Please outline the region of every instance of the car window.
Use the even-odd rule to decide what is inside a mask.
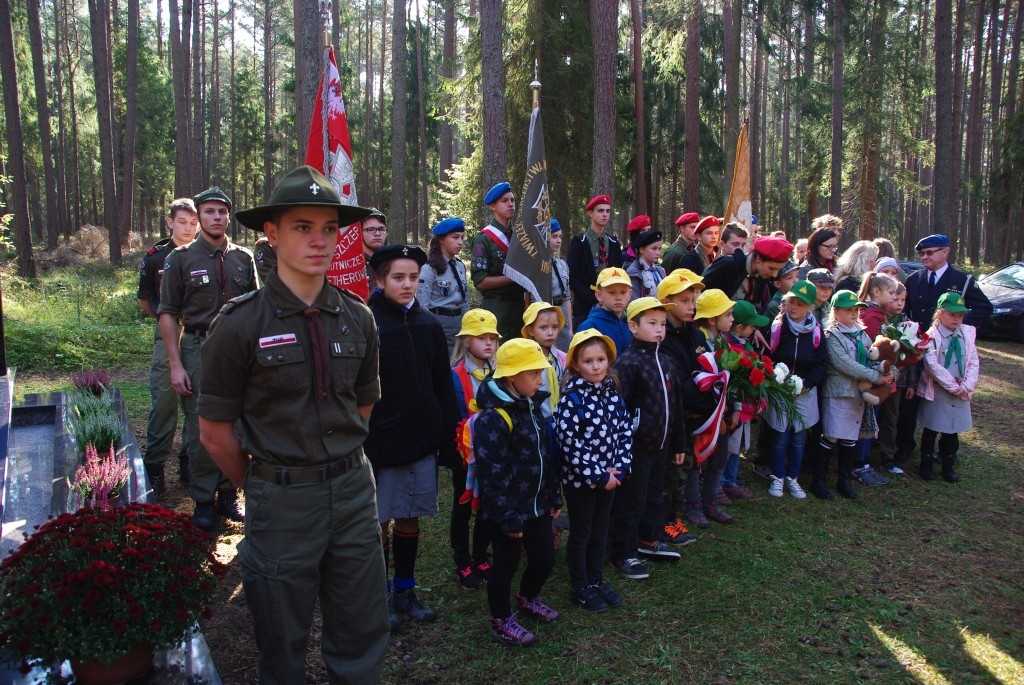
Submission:
[[[992,274],[985,279],[984,283],[988,285],[994,285],[1019,289],[1024,289],[1024,265],[1015,264],[1004,268]]]

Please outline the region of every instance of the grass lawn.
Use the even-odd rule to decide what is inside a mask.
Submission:
[[[744,465],[757,499],[732,506],[739,520],[732,526],[714,525],[674,563],[656,564],[648,581],[620,581],[609,568],[607,579],[627,598],[623,606],[593,616],[569,604],[567,571],[562,550],[544,597],[564,615],[553,625],[536,625],[539,641],[527,650],[506,649],[489,638],[485,592],[462,590],[454,580],[446,538],[450,483],[442,470],[441,515],[425,521],[418,571],[421,598],[441,614],[432,626],[409,626],[391,641],[383,681],[389,683],[755,683],[892,683],[1024,685],[1024,462],[1019,451],[1024,439],[1023,347],[1014,343],[981,344],[982,381],[974,403],[975,429],[963,436],[959,484],[925,483],[909,472],[881,489],[860,488],[857,502],[774,499]],[[147,372],[153,325],[136,316],[123,300],[134,297],[132,270],[65,270],[13,288],[5,276],[4,304],[10,365],[18,365],[18,392],[69,388],[71,370],[106,366],[126,397],[137,436],[144,436],[148,405]],[[254,683],[256,658],[235,553],[242,527],[233,525],[221,532],[219,552],[232,566],[215,617],[204,629],[225,684]],[[307,682],[326,682],[314,630]],[[190,512],[187,493],[175,483],[168,490],[167,505]]]

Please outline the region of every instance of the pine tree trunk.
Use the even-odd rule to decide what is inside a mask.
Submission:
[[[483,129],[483,191],[508,178],[505,100],[505,83],[502,28],[503,24],[503,3],[499,0],[480,0],[481,59],[481,78]],[[600,106],[595,99],[595,112]]]
[[[46,213],[45,217],[47,248],[51,250],[57,248],[59,231],[58,222],[57,194],[52,149],[52,140],[48,101],[40,19],[40,0],[27,0],[29,36],[31,49],[37,110],[40,133],[41,152],[44,168],[44,184],[43,191],[46,203]]]
[[[205,53],[203,35],[206,23],[202,21],[204,4],[203,0],[195,0],[192,12],[192,57],[193,79],[193,108],[191,136],[192,136],[192,157],[194,178],[205,188],[212,185],[206,165],[206,158],[203,132],[206,118],[205,105],[206,92],[204,86],[206,82],[204,77],[205,67]]]
[[[728,200],[735,164],[736,143],[740,130],[740,114],[739,110],[740,92],[740,46],[742,9],[739,4],[739,0],[725,0],[722,5],[723,39],[723,59],[725,83],[725,133],[723,143],[725,155],[725,165],[722,189],[724,197]]]
[[[193,195],[197,188],[198,180],[192,177],[192,155],[190,114],[191,90],[192,85],[190,48],[191,20],[191,0],[168,0],[170,35],[170,47],[172,59],[172,76],[175,92],[174,100],[176,129],[178,135],[175,141],[175,172],[174,195],[178,197]],[[183,1],[183,12],[179,12],[179,1]]]
[[[126,97],[125,136],[123,160],[123,172],[120,214],[121,225],[120,232],[121,241],[126,244],[133,225],[134,203],[136,128],[136,114],[137,106],[135,97]],[[140,0],[128,0],[125,93],[136,93],[137,87],[138,41],[140,5]]]
[[[296,136],[299,161],[304,160],[306,156],[306,147],[319,80],[323,69],[323,38],[322,23],[318,0],[295,0],[293,8],[294,34]],[[399,95],[404,93],[404,88],[400,90],[396,88],[396,100],[401,99]]]
[[[616,153],[615,137],[616,129],[616,110],[615,65],[618,38],[617,17],[618,3],[614,0],[590,0],[590,19],[594,77],[593,92],[593,109],[594,113],[592,155],[592,193],[614,195],[615,187],[614,168]]]
[[[833,19],[832,33],[833,37],[832,108],[831,174],[829,212],[837,216],[841,215],[842,211],[843,112],[843,69],[844,45],[843,24],[845,13],[844,0],[831,0]]]
[[[441,74],[444,79],[451,79],[455,77],[456,57],[456,41],[457,21],[455,9],[455,0],[443,0],[444,13],[443,17],[443,48],[441,68]],[[443,184],[449,179],[454,157],[454,130],[446,115],[439,123],[439,156],[440,180]],[[449,97],[445,102],[445,110],[451,108],[452,104]]]
[[[935,72],[935,128],[934,132],[935,154],[933,196],[934,197],[931,228],[935,232],[946,233],[952,237],[957,235],[956,190],[953,186],[954,168],[960,161],[954,158],[953,90],[952,41],[952,9],[951,0],[935,0],[934,62]]]
[[[763,3],[758,1],[754,35],[755,40],[754,61],[754,75],[751,89],[750,106],[750,143],[749,147],[751,204],[754,212],[761,212],[760,177],[759,171],[762,154],[762,130],[760,122],[760,112],[764,104],[761,98],[762,81],[764,77],[762,69],[762,42],[759,35],[761,30],[763,19]]]
[[[1012,2],[1007,2],[997,40],[997,35],[995,17],[998,16],[1000,0],[992,0],[993,27],[990,38],[991,58],[992,68],[990,102],[993,123],[988,168],[992,170],[1000,169],[1003,140],[1002,123],[1007,120],[1002,116],[1003,102],[1002,98],[1003,82],[1003,69],[1006,52],[1007,33],[1010,22],[1010,13]],[[991,191],[986,197],[984,233],[985,259],[990,261],[996,254],[996,227],[993,217]],[[972,246],[972,263],[980,265],[980,258],[976,259],[976,246]]]
[[[648,214],[648,196],[646,178],[646,166],[645,151],[646,145],[645,116],[646,110],[645,103],[642,46],[643,19],[640,8],[639,0],[631,0],[633,77],[634,81],[634,113],[636,132],[635,185],[635,215]],[[611,97],[614,102],[614,89]]]
[[[699,149],[700,143],[700,87],[699,68],[701,57],[700,27],[701,23],[701,0],[694,0],[690,8],[690,14],[686,22],[687,37],[685,46],[687,67],[685,89],[684,148],[683,211],[699,211],[700,183]]]
[[[108,243],[111,263],[119,265],[121,258],[121,248],[119,236],[119,211],[116,175],[115,173],[113,115],[111,74],[109,69],[110,57],[107,51],[109,28],[109,6],[105,0],[89,0],[90,29],[93,58],[93,75],[95,85],[100,154],[100,171],[102,180],[104,224],[108,232]]]
[[[419,0],[416,0],[416,32],[415,37],[416,53],[418,113],[417,119],[418,127],[418,137],[417,154],[419,162],[419,181],[417,191],[417,195],[419,199],[419,213],[412,227],[412,243],[418,243],[420,227],[425,231],[429,225],[428,180],[427,158],[428,148],[426,132],[425,90],[423,60],[422,29]]]
[[[274,95],[273,32],[273,14],[274,2],[270,0],[263,0],[263,18],[262,16],[264,106],[263,119],[264,136],[263,159],[263,197],[269,197],[273,187],[273,145],[271,144],[275,102]],[[234,5],[232,1],[232,26],[234,22]],[[234,79],[234,66],[232,62],[232,82]]]
[[[9,0],[0,0],[0,69],[5,76],[2,80],[5,111],[7,115],[5,125],[9,170],[12,180],[11,191],[5,194],[10,199],[4,211],[13,215],[11,226],[18,255],[18,275],[24,278],[34,278],[36,274],[29,223],[29,204],[26,189],[26,168],[22,126],[19,113],[20,109],[11,8]]]
[[[55,166],[58,194],[58,223],[63,229],[63,236],[68,237],[72,231],[73,223],[71,212],[71,203],[68,190],[68,176],[76,172],[71,167],[68,138],[68,113],[64,102],[65,98],[63,88],[61,84],[65,66],[63,62],[62,38],[63,33],[59,10],[59,0],[54,0],[53,5],[54,64],[55,82],[55,96],[58,115],[58,146],[59,154],[55,155],[60,162]]]
[[[407,228],[406,217],[406,171],[407,77],[407,0],[394,0],[394,10],[392,20],[392,137],[391,184],[389,211],[389,223],[393,228],[391,232],[392,237],[400,236],[404,243]]]

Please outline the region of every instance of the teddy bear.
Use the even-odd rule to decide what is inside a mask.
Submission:
[[[888,375],[893,366],[898,362],[900,345],[898,341],[879,335],[875,339],[868,351],[868,358],[871,367],[880,372],[883,376]],[[871,405],[878,405],[885,401],[892,393],[892,385],[874,385],[867,381],[858,381],[858,388],[864,400]]]

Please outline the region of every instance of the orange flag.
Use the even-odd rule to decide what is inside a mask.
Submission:
[[[750,179],[750,166],[748,136],[749,122],[745,120],[737,141],[734,167],[729,199],[725,215],[726,222],[737,221],[744,224],[752,241],[752,213]]]

